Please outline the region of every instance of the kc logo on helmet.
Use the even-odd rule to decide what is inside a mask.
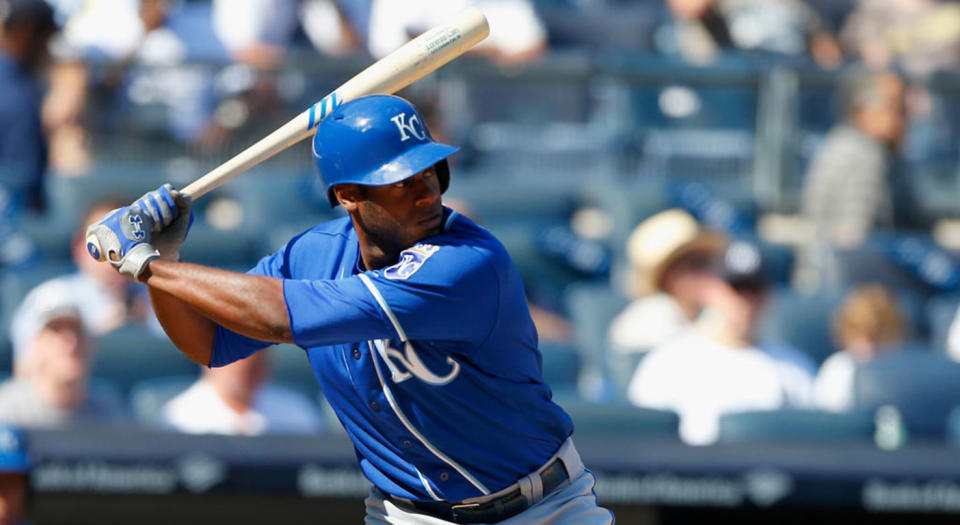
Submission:
[[[417,114],[413,114],[407,119],[405,113],[401,113],[390,119],[390,120],[395,123],[400,133],[401,142],[408,140],[411,135],[422,141],[426,139],[426,133],[422,123],[421,123]]]

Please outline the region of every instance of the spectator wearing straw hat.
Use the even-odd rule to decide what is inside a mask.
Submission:
[[[771,410],[787,407],[803,408],[813,406],[812,384],[814,368],[808,358],[796,350],[781,344],[762,344],[755,339],[758,322],[764,310],[769,289],[763,257],[755,244],[735,240],[729,245],[712,270],[715,278],[705,282],[703,291],[704,311],[693,329],[654,349],[642,360],[628,386],[627,394],[629,401],[638,406],[675,411],[680,415],[680,437],[689,444],[711,444],[718,436],[720,416],[727,413],[752,410]]]
[[[627,240],[627,254],[631,268],[630,290],[633,300],[612,322],[608,332],[610,348],[619,353],[626,354],[646,351],[671,339],[689,327],[699,315],[702,308],[702,293],[704,280],[711,278],[710,267],[726,242],[719,234],[706,230],[688,213],[679,209],[670,209],[651,216],[636,227]]]

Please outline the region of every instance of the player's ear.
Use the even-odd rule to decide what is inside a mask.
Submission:
[[[354,184],[337,184],[333,189],[335,196],[340,204],[348,212],[355,210],[359,202],[363,199],[364,193],[361,186]]]

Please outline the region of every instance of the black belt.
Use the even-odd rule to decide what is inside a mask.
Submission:
[[[394,497],[375,488],[378,494],[403,509],[425,513],[444,520],[459,524],[471,524],[496,523],[517,515],[527,509],[531,504],[522,493],[518,485],[514,490],[491,500],[480,503],[454,503],[443,501],[420,501]],[[560,458],[555,458],[541,471],[542,491],[544,498],[569,479],[569,475]]]

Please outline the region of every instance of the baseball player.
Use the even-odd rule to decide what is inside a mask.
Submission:
[[[244,274],[179,262],[177,251],[190,226],[190,201],[167,184],[130,205],[113,211],[88,229],[104,253],[90,243],[91,255],[105,258],[122,273],[148,285],[156,313],[171,340],[197,364],[223,366],[276,343],[291,342],[305,349],[318,382],[354,444],[361,469],[373,485],[366,503],[367,524],[509,523],[608,524],[613,515],[596,503],[594,475],[584,468],[572,440],[572,421],[551,399],[551,391],[543,382],[535,328],[527,309],[522,282],[504,247],[487,231],[440,203],[451,177],[446,159],[458,148],[434,142],[419,113],[409,102],[394,96],[374,95],[343,104],[321,122],[313,139],[313,155],[332,206],[342,205],[349,215],[319,225],[299,235]]]

